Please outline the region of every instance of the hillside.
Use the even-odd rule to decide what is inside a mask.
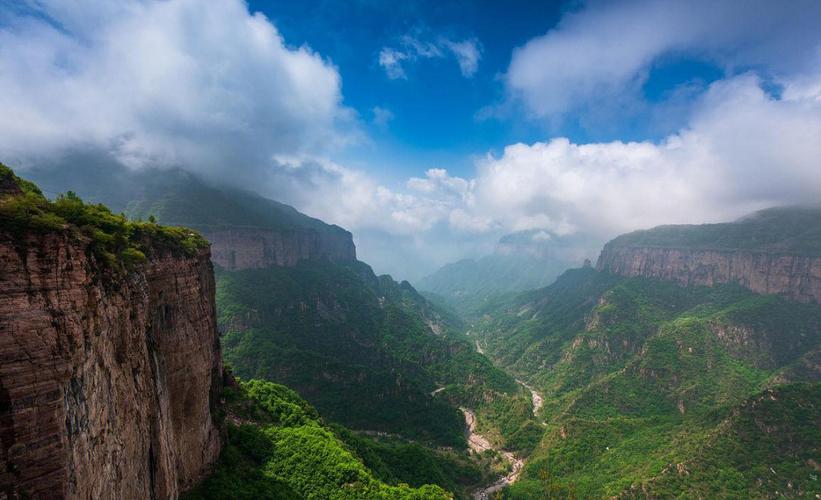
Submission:
[[[383,440],[324,423],[316,410],[287,387],[257,380],[239,383],[223,369],[217,326],[214,277],[206,240],[191,230],[132,220],[111,213],[104,205],[85,203],[73,192],[49,201],[36,186],[0,164],[0,332],[0,460],[0,495],[4,497],[177,498],[182,492],[186,498],[387,498],[434,499],[463,498],[471,489],[490,480],[492,459],[480,460],[457,450],[436,450],[405,440]]]
[[[369,433],[385,433],[416,442],[427,450],[452,445],[465,458],[464,417],[457,407],[465,406],[476,411],[480,428],[498,444],[524,450],[532,448],[533,421],[529,394],[511,377],[493,366],[464,336],[465,326],[456,316],[430,303],[405,282],[399,284],[388,276],[376,276],[369,266],[355,260],[355,251],[348,232],[300,214],[296,219],[308,222],[302,227],[275,230],[296,242],[317,231],[342,232],[353,250],[341,258],[325,245],[317,252],[298,253],[295,259],[268,258],[239,265],[240,259],[228,261],[218,258],[222,250],[238,251],[235,237],[211,242],[216,266],[218,324],[225,359],[235,373],[244,379],[259,378],[287,385],[311,403],[329,422]],[[247,203],[254,197],[244,192],[212,188],[201,180],[173,170],[165,177],[151,177],[138,191],[156,198],[165,191],[174,202],[162,205],[163,210],[139,209],[144,218],[149,214],[168,222],[187,220],[199,228],[210,228],[210,213],[223,231],[244,230],[244,226],[232,226],[239,219],[260,222],[253,207],[264,206],[266,202]],[[211,208],[211,195],[223,198],[217,204],[242,208],[228,219]],[[471,480],[459,480],[457,470],[450,470],[440,484],[467,488]],[[150,206],[139,199],[118,201],[133,214],[138,206]],[[107,186],[117,181],[110,176],[89,182],[89,193],[97,185]],[[135,191],[113,189],[105,197],[129,196]],[[174,212],[182,207],[195,207],[195,216]],[[204,231],[205,236],[213,239],[215,232]]]
[[[351,234],[346,230],[300,213],[292,207],[263,197],[251,191],[224,186],[217,186],[180,169],[161,170],[157,169],[129,170],[116,164],[97,165],[93,163],[56,170],[33,168],[27,175],[54,193],[75,189],[86,199],[107,205],[115,212],[122,212],[131,219],[146,220],[151,217],[163,224],[190,227],[202,233],[211,244],[212,260],[225,269],[263,268],[274,265],[294,265],[301,260],[323,258],[341,262],[355,261],[356,253]]]
[[[474,330],[490,355],[501,365],[524,377],[544,394],[545,435],[527,465],[522,480],[507,491],[509,498],[539,498],[547,492],[586,497],[646,495],[650,493],[746,497],[769,497],[780,491],[818,493],[814,460],[821,445],[817,392],[821,375],[817,361],[821,347],[821,306],[791,302],[773,295],[759,296],[737,286],[681,287],[674,283],[642,278],[624,278],[590,269],[569,270],[550,287],[523,294],[509,302],[489,306]],[[782,393],[793,395],[774,411],[754,403]],[[766,411],[766,418],[757,419],[748,412]]]
[[[226,388],[224,395],[229,442],[214,473],[204,482],[184,497],[189,500],[198,499],[256,499],[261,498],[289,500],[294,498],[446,500],[453,497],[440,487],[429,485],[416,489],[406,485],[390,486],[378,480],[341,439],[323,423],[317,411],[293,392],[284,386],[256,380],[252,380]]]
[[[455,408],[459,404],[484,404],[488,401],[527,401],[526,397],[512,378],[495,368],[462,337],[460,325],[426,301],[407,283],[398,284],[387,276],[378,277],[363,263],[344,265],[322,261],[302,263],[292,268],[274,267],[262,270],[218,271],[218,318],[221,329],[226,360],[239,376],[277,381],[294,388],[330,419],[356,429],[390,432],[450,446],[464,446],[462,414]],[[521,421],[528,420],[526,407]],[[435,397],[430,394],[444,387]]]

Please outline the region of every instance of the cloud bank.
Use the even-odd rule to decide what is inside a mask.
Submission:
[[[190,0],[105,2],[101,0],[33,1],[14,8],[0,6],[0,154],[2,161],[21,168],[77,150],[96,151],[130,166],[177,166],[243,185],[355,232],[363,259],[399,277],[413,277],[479,249],[490,249],[501,234],[533,228],[561,235],[584,234],[603,239],[630,230],[661,224],[728,220],[766,206],[821,201],[821,34],[807,30],[818,19],[819,3],[797,1],[792,9],[772,9],[772,4],[751,2],[736,25],[728,21],[727,2],[705,2],[697,20],[677,3],[642,1],[595,4],[567,16],[556,28],[524,45],[513,56],[504,82],[533,116],[548,117],[634,91],[653,61],[672,51],[687,51],[729,66],[752,66],[742,71],[730,71],[694,100],[684,126],[658,141],[576,143],[565,137],[547,137],[541,142],[513,144],[477,159],[472,175],[452,176],[445,165],[426,165],[424,173],[395,186],[378,181],[373,173],[392,166],[372,165],[367,172],[333,160],[337,150],[360,139],[355,114],[343,104],[340,74],[332,63],[307,47],[290,47],[265,16],[249,13],[242,0]],[[453,57],[466,77],[474,74],[482,54],[477,42],[405,38],[382,66],[404,74],[405,65],[421,58]],[[373,123],[384,127],[393,116],[387,108],[372,108]]]
[[[667,56],[687,57],[711,62],[729,71],[735,68],[764,68],[775,75],[789,74],[807,66],[816,56],[806,45],[820,41],[821,4],[812,0],[797,0],[787,3],[764,0],[752,0],[741,3],[727,0],[696,0],[685,2],[674,2],[663,0],[628,0],[617,2],[590,2],[581,10],[567,14],[556,27],[514,51],[506,77],[507,88],[513,97],[522,101],[527,111],[537,118],[556,118],[572,112],[590,111],[602,106],[613,107],[638,98],[652,65]]]
[[[376,231],[411,239],[416,252],[429,252],[431,263],[454,258],[455,251],[443,250],[438,239],[444,233],[463,252],[465,242],[486,242],[508,232],[542,228],[561,235],[580,233],[604,240],[620,233],[661,224],[729,221],[758,209],[784,204],[817,203],[821,196],[821,75],[786,82],[782,97],[775,97],[763,90],[761,80],[751,73],[713,84],[699,102],[688,126],[658,142],[620,142],[576,144],[562,137],[543,142],[508,145],[500,155],[488,155],[477,162],[475,178],[452,177],[444,168],[429,169],[424,177],[409,179],[404,187],[392,190],[378,184],[365,174],[337,165],[314,166],[311,182],[291,184],[281,195],[314,215],[340,224],[357,232]],[[305,162],[292,168],[307,169]],[[401,273],[399,263],[391,271]]]
[[[307,47],[288,48],[276,28],[261,14],[250,14],[243,0],[197,1],[193,0],[108,2],[101,0],[37,0],[16,8],[0,8],[0,107],[5,111],[0,127],[0,150],[6,162],[22,164],[75,147],[105,150],[127,165],[181,165],[217,174],[268,164],[271,154],[297,154],[326,151],[356,139],[352,112],[342,105],[341,82],[337,68]]]

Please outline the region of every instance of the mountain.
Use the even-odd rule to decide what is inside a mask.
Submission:
[[[218,187],[180,170],[120,172],[116,175],[129,180],[91,179],[82,194],[108,200],[131,216],[173,223],[184,222],[202,231],[211,241],[215,262],[217,322],[223,347],[223,355],[233,374],[243,379],[257,378],[285,385],[305,398],[328,422],[355,430],[359,438],[350,440],[370,457],[375,449],[388,455],[369,463],[382,471],[395,445],[367,444],[366,436],[390,434],[405,444],[410,440],[423,448],[426,456],[444,446],[454,448],[462,458],[467,457],[464,416],[459,407],[471,408],[477,416],[479,428],[498,445],[521,451],[533,447],[532,433],[538,429],[533,419],[530,394],[514,379],[491,364],[464,334],[465,326],[458,317],[426,300],[407,282],[398,283],[388,276],[376,276],[369,266],[356,260],[350,233],[247,191]],[[455,485],[465,494],[486,476],[490,462],[484,461],[479,473],[461,474],[461,469],[447,466],[448,474],[428,474],[450,489]],[[280,246],[264,243],[267,230],[297,243],[311,239],[320,243],[303,252],[278,254]],[[257,233],[244,239],[219,237],[245,230]],[[75,181],[88,173],[81,169],[72,175],[63,170],[61,176]],[[59,188],[57,179],[41,173],[50,183],[51,192]],[[236,246],[250,240],[255,246],[253,252]],[[396,469],[379,477],[404,477]],[[225,258],[231,256],[255,254],[264,258]]]
[[[665,227],[620,237],[604,247],[598,269],[570,269],[548,287],[491,302],[475,317],[472,331],[486,352],[500,365],[528,382],[543,395],[545,432],[526,465],[521,480],[506,490],[506,498],[541,498],[552,496],[645,498],[686,497],[763,498],[819,495],[817,458],[821,440],[821,305],[793,293],[756,294],[744,279],[729,283],[680,280],[679,268],[697,274],[711,261],[699,260],[708,249],[754,255],[766,262],[790,252],[794,255],[814,255],[820,248],[812,244],[820,219],[803,209],[776,209],[722,226]],[[647,258],[654,264],[635,267],[642,272],[622,272],[608,256],[625,248],[660,249],[690,254],[687,268],[676,259]],[[785,269],[785,275],[805,276],[801,265]],[[781,227],[775,232],[762,228],[770,223]]]
[[[98,205],[87,205],[71,194],[49,203],[34,184],[24,181],[0,164],[0,374],[0,496],[7,498],[75,497],[80,498],[172,498],[202,479],[219,456],[222,444],[216,410],[222,385],[222,363],[216,327],[215,285],[206,241],[189,230],[128,221]]]
[[[779,207],[758,212],[735,222],[721,224],[664,226],[620,236],[607,244],[602,252],[597,265],[597,269],[625,276],[643,276],[673,280],[685,285],[689,284],[710,286],[721,283],[736,283],[757,293],[778,293],[803,302],[821,302],[821,207]]]
[[[419,289],[463,312],[467,312],[496,295],[538,288],[551,284],[564,270],[582,264],[589,248],[594,248],[596,243],[584,235],[560,236],[544,230],[529,230],[506,235],[499,240],[493,254],[476,259],[464,259],[444,266],[431,275],[420,280],[418,284]]]
[[[486,466],[454,451],[432,450],[404,442],[388,446],[338,426],[329,427],[314,408],[286,387],[259,380],[239,382],[223,370],[217,327],[214,275],[207,242],[191,229],[131,221],[99,204],[86,204],[73,192],[49,201],[36,186],[0,164],[0,412],[0,495],[4,498],[177,498],[181,493],[187,498],[370,498],[449,499],[454,495],[424,481],[429,478],[458,489],[486,479]],[[415,462],[397,466],[390,457],[413,458]],[[359,454],[378,467],[371,472]]]

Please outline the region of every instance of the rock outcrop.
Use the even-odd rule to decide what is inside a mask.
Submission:
[[[244,228],[237,227],[202,232],[212,244],[212,258],[214,263],[228,270],[254,269],[275,266],[291,267],[304,260],[325,258],[335,262],[346,262],[356,260],[356,250],[350,233],[342,229],[322,231],[306,228],[298,228],[283,230]]]
[[[598,260],[597,269],[628,277],[641,276],[675,281],[684,286],[711,286],[727,283],[736,283],[755,292],[765,294],[781,294],[795,301],[821,303],[821,258],[810,256],[794,255],[746,250],[719,250],[622,245],[610,242],[603,249]]]
[[[10,235],[0,228],[0,498],[173,498],[203,477],[218,457],[222,443],[213,413],[221,387],[221,360],[215,318],[213,273],[207,248],[190,257],[158,254],[125,273],[107,273],[81,240],[67,232],[32,233],[24,237]]]

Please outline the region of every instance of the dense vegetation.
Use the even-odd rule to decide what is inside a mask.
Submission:
[[[497,361],[528,380],[546,395],[542,414],[549,423],[519,482],[505,492],[509,498],[541,498],[547,495],[590,497],[645,495],[703,497],[767,497],[777,494],[819,493],[816,465],[821,438],[817,357],[821,342],[821,306],[788,302],[780,297],[756,295],[739,287],[683,288],[671,283],[642,279],[625,279],[587,269],[569,271],[550,287],[520,295],[514,300],[489,306],[474,329]]]
[[[224,390],[224,407],[228,438],[216,470],[209,478],[184,497],[191,499],[280,499],[289,500],[297,498],[316,499],[403,499],[434,500],[452,498],[450,494],[438,486],[426,485],[416,488],[405,485],[389,485],[378,479],[355,455],[351,448],[338,438],[333,431],[324,425],[315,409],[286,387],[262,381],[252,380]]]
[[[777,207],[759,211],[754,214],[731,223],[695,225],[668,225],[626,234],[614,239],[611,244],[617,246],[642,246],[729,250],[747,250],[815,256],[821,256],[821,207]]]
[[[504,408],[529,407],[527,396],[511,377],[496,369],[463,338],[459,320],[431,305],[407,283],[398,284],[386,276],[376,277],[364,263],[339,264],[321,260],[300,263],[295,267],[231,272],[218,270],[218,321],[225,332],[223,344],[225,358],[241,377],[269,379],[293,387],[331,420],[356,429],[389,432],[440,445],[464,447],[464,419],[455,404],[477,407],[493,402]],[[526,410],[518,422],[521,426],[528,417]],[[430,393],[444,387],[436,396]]]
[[[59,196],[53,201],[48,200],[37,186],[16,176],[8,167],[0,164],[0,185],[4,194],[0,194],[0,226],[15,238],[16,244],[25,245],[27,235],[60,232],[86,243],[87,252],[110,269],[122,269],[145,261],[147,257],[157,253],[168,252],[190,255],[207,246],[207,242],[197,233],[185,228],[162,226],[151,221],[145,222],[128,220],[124,215],[116,215],[102,204],[87,204],[71,191]]]

